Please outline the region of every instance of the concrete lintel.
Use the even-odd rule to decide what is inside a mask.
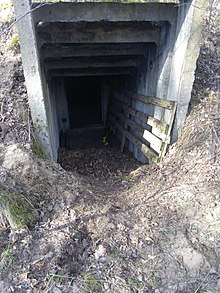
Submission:
[[[100,61],[98,58],[96,60],[92,60],[88,58],[80,60],[80,58],[75,59],[77,60],[71,59],[66,59],[62,60],[45,62],[45,66],[46,70],[60,69],[64,69],[85,68],[102,68],[109,67],[107,68],[122,67],[136,67],[140,66],[140,58],[124,58],[118,59],[109,58],[108,60],[107,56],[105,60],[101,59]]]
[[[49,70],[47,75],[48,79],[50,79],[57,76],[57,77],[76,76],[85,76],[112,75],[125,75],[132,74],[136,71],[135,67],[117,67],[113,68],[111,67],[107,68],[87,68],[63,69]]]
[[[50,79],[54,78],[55,77],[78,77],[95,76],[107,76],[124,75],[130,75],[131,73],[129,69],[124,69],[124,70],[112,72],[79,72],[73,73],[75,72],[53,72],[49,78]]]
[[[42,22],[58,22],[85,21],[100,21],[104,20],[117,22],[120,21],[168,21],[172,23],[177,11],[176,5],[172,3],[170,4],[148,3],[139,3],[127,5],[122,3],[84,3],[58,3],[51,5],[47,5],[40,8],[34,11],[33,15],[35,23]]]
[[[52,45],[46,46],[41,48],[41,55],[43,59],[49,58],[72,57],[103,56],[111,56],[118,55],[116,56],[135,55],[140,55],[144,56],[148,54],[148,44],[133,44],[135,45],[129,44],[113,44],[83,44],[76,46],[70,46],[58,45],[54,46]]]
[[[52,44],[61,43],[65,44],[80,43],[119,43],[144,43],[153,42],[158,43],[160,39],[160,29],[157,27],[153,29],[148,28],[143,25],[143,23],[133,25],[129,27],[125,24],[122,26],[117,26],[117,24],[113,24],[113,22],[111,26],[108,22],[107,28],[104,23],[97,24],[91,23],[86,23],[83,27],[79,26],[74,23],[70,23],[65,27],[57,23],[54,24],[48,23],[40,25],[37,26],[37,31],[39,42],[40,47],[45,44]]]
[[[109,3],[115,3],[130,4],[134,4],[139,3],[137,4],[146,3],[156,3],[169,4],[167,3],[179,4],[181,0],[104,0],[106,1],[100,0],[84,0],[83,2],[86,3],[104,3],[102,2]],[[34,7],[35,7],[43,2],[39,2],[39,0],[32,0],[33,6]],[[62,2],[71,2],[71,0],[62,0]],[[75,0],[75,2],[78,2],[80,3],[83,1],[79,0]],[[219,0],[215,0],[217,1]],[[59,2],[58,0],[57,2]]]

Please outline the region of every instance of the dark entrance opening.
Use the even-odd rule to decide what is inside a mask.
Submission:
[[[69,113],[70,129],[81,128],[89,127],[102,124],[102,118],[101,95],[101,79],[96,77],[69,77],[65,79],[65,85],[68,104]]]

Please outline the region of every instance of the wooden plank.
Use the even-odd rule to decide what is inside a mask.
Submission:
[[[160,98],[149,97],[142,95],[130,92],[131,91],[124,91],[122,92],[116,91],[113,93],[116,98],[123,100],[126,98],[132,98],[142,102],[146,104],[153,104],[154,106],[158,106],[162,108],[165,113],[165,109],[169,109],[169,115],[167,123],[150,116],[147,116],[140,112],[128,106],[124,102],[120,101],[114,101],[115,104],[123,110],[124,114],[128,113],[134,117],[139,119],[148,125],[152,127],[152,132],[144,129],[143,135],[142,132],[143,130],[140,129],[138,125],[131,120],[127,121],[128,125],[139,133],[142,134],[144,139],[150,143],[150,147],[146,146],[148,148],[152,151],[158,152],[158,161],[166,154],[167,147],[170,142],[170,137],[174,119],[177,106],[177,103],[174,101],[164,100],[158,99]],[[123,114],[119,114],[119,118],[124,121],[124,117],[120,116]]]
[[[121,102],[117,101],[113,101],[113,103],[117,104],[118,108],[119,107],[125,112],[130,114],[134,117],[139,119],[150,126],[158,129],[158,137],[164,141],[166,139],[166,135],[164,133],[168,127],[168,126],[166,123],[159,120],[151,116],[148,116],[132,108]]]
[[[159,120],[153,117],[149,116],[148,119],[147,124],[154,128],[155,128],[159,131],[158,136],[160,138],[164,141],[166,138],[166,137],[165,133],[164,133],[169,126],[166,123]]]
[[[120,118],[123,123],[128,125],[129,126],[134,130],[138,132],[139,134],[143,134],[144,130],[143,127],[142,127],[131,120],[126,118],[124,115],[124,114],[116,112],[117,111],[112,110],[113,114],[119,118]]]
[[[163,141],[157,137],[153,134],[147,130],[146,130],[141,126],[137,124],[131,120],[126,118],[123,113],[117,113],[114,111],[112,111],[114,115],[121,119],[122,122],[129,126],[134,130],[141,136],[149,143],[150,143],[150,147],[154,150],[159,154],[160,154],[161,149]]]
[[[171,133],[174,120],[176,112],[177,107],[177,103],[175,103],[172,110],[170,114],[169,121],[168,120],[169,125],[168,129],[165,131],[166,137],[167,135],[166,139],[161,148],[161,153],[160,158],[161,158],[165,155],[168,145],[170,142],[170,137]]]
[[[158,161],[158,155],[152,150],[147,146],[142,143],[137,139],[130,133],[126,130],[123,127],[112,115],[110,115],[110,119],[113,123],[123,135],[124,135],[135,145],[142,151],[145,156],[153,162],[157,163]]]
[[[126,136],[122,134],[121,147],[120,151],[122,152],[120,153],[123,153],[125,145],[126,140]],[[124,127],[127,131],[128,126],[128,124],[127,126],[125,123]],[[129,118],[129,114],[127,114],[128,119]]]
[[[139,94],[134,93],[129,91],[123,91],[122,93],[130,97],[147,104],[151,104],[165,108],[171,110],[173,107],[175,103],[174,101],[164,100],[166,99],[160,99],[155,97],[147,96]]]
[[[146,140],[150,143],[150,147],[153,149],[160,155],[161,149],[163,142],[163,141],[159,139],[159,138],[149,131],[148,130],[144,130],[143,137]]]
[[[126,138],[126,136],[122,134],[122,138],[121,142],[120,151],[122,154],[124,151],[125,144]],[[127,127],[126,126],[126,128],[127,128]]]

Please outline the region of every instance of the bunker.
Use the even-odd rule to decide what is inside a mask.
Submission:
[[[59,147],[65,146],[67,142],[63,138],[70,130],[87,128],[112,129],[121,142],[121,150],[127,147],[139,161],[145,162],[149,160],[157,162],[165,154],[167,146],[171,141],[175,141],[180,133],[183,126],[189,104],[199,50],[202,21],[207,3],[203,0],[195,0],[191,1],[179,0],[114,1],[66,1],[55,3],[22,0],[18,1],[14,0],[15,11],[18,22],[22,57],[27,88],[33,121],[38,139],[49,158],[56,161]]]

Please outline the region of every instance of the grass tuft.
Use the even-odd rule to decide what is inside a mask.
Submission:
[[[0,255],[0,267],[3,268],[9,267],[12,263],[15,255],[15,253],[13,249],[9,244],[8,246],[6,246],[3,250]]]
[[[33,137],[32,136],[31,147],[31,148],[33,152],[38,158],[43,159],[47,159],[47,158],[44,152],[42,147],[38,141],[38,140]]]
[[[99,279],[96,273],[92,271],[87,271],[89,272],[85,272],[81,275],[83,284],[85,286],[83,286],[85,291],[83,291],[87,293],[94,292],[101,292],[103,283],[103,281]]]

